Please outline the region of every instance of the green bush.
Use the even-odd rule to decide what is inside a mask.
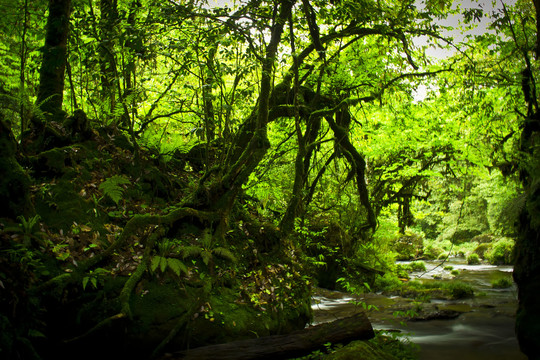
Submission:
[[[407,231],[406,234],[402,234],[400,237],[395,240],[393,244],[393,248],[397,253],[397,260],[408,260],[413,259],[417,257],[421,251],[423,247],[423,235],[409,231]]]
[[[426,259],[432,260],[437,259],[440,255],[440,254],[444,252],[444,249],[436,245],[428,245],[424,250],[424,254],[423,254]]]
[[[401,287],[402,283],[397,276],[393,275],[389,273],[386,273],[382,276],[377,276],[374,283],[374,290],[385,291],[393,291]]]
[[[513,283],[511,279],[506,277],[504,278],[500,278],[492,281],[491,284],[493,288],[502,289],[511,287]]]
[[[455,276],[459,275],[459,270],[455,269],[451,271],[451,273],[454,277]]]
[[[446,259],[449,255],[449,253],[447,252],[443,252],[438,256],[438,260],[442,260]]]
[[[480,258],[485,259],[485,255],[487,251],[491,248],[491,244],[485,243],[481,243],[475,248],[473,252],[479,256]]]
[[[461,282],[457,281],[452,281],[446,283],[442,286],[447,289],[453,299],[461,299],[474,297],[474,291],[472,286],[466,283]]]
[[[467,257],[467,263],[470,265],[476,265],[480,264],[480,259],[478,255],[479,254],[473,253]]]
[[[423,271],[426,271],[425,263],[422,261],[415,261],[411,263],[410,264],[409,266],[412,272],[416,271],[417,272]]]
[[[486,258],[490,264],[499,265],[509,265],[513,264],[513,255],[514,241],[508,238],[502,238],[492,245],[491,250],[486,253]]]

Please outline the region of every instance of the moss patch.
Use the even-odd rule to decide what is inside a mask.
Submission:
[[[334,360],[355,360],[359,359],[368,360],[398,360],[398,358],[389,353],[388,353],[383,350],[377,345],[371,342],[367,341],[355,341],[342,348],[338,350],[324,358]]]

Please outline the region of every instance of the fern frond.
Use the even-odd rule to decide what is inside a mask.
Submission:
[[[124,189],[121,185],[131,184],[130,180],[124,176],[114,175],[103,182],[99,185],[99,189],[103,191],[105,195],[109,197],[118,205],[118,202],[123,198]]]
[[[182,272],[186,274],[188,273],[188,269],[187,269],[186,265],[179,260],[175,258],[168,258],[167,260],[167,264],[170,269],[178,276],[180,276],[181,271]]]
[[[196,246],[186,246],[182,248],[182,255],[184,259],[191,257],[198,257],[202,253],[204,249],[200,247]]]
[[[157,255],[153,257],[151,263],[151,271],[154,272],[155,272],[159,265],[160,265],[161,259],[163,257]]]
[[[237,260],[233,253],[229,250],[225,248],[221,247],[218,247],[212,250],[212,251],[214,255],[222,259],[230,261],[234,263],[238,261]]]
[[[209,229],[204,229],[201,238],[201,242],[204,248],[211,248],[212,242],[212,235]]]
[[[203,250],[200,255],[202,259],[204,264],[208,266],[209,263],[212,258],[212,253],[206,250]]]

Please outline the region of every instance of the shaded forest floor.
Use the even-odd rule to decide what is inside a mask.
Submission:
[[[133,226],[126,235],[126,226],[133,217],[161,216],[175,212],[192,194],[202,173],[192,170],[186,163],[186,154],[177,154],[166,160],[151,149],[139,149],[138,159],[134,158],[134,147],[123,134],[108,129],[93,132],[92,139],[81,143],[52,148],[36,155],[17,159],[31,180],[28,192],[34,210],[31,215],[0,219],[1,238],[0,279],[2,311],[0,324],[3,331],[1,349],[8,357],[37,358],[39,354],[46,357],[57,357],[60,350],[71,358],[70,351],[97,342],[112,345],[113,353],[157,353],[167,347],[178,349],[241,338],[283,333],[301,328],[310,320],[309,280],[303,275],[294,255],[281,250],[276,228],[254,216],[246,202],[235,210],[237,219],[223,243],[216,243],[209,234],[210,223],[193,216],[173,223]],[[100,355],[100,351],[93,349],[86,356]],[[124,237],[128,240],[117,247],[119,237]]]

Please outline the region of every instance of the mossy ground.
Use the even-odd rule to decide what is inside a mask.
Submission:
[[[243,222],[239,227],[234,223],[225,242],[212,244],[213,250],[226,247],[234,252],[236,263],[218,258],[219,252],[213,253],[215,257],[209,264],[204,258],[183,259],[178,249],[200,245],[201,233],[208,225],[196,220],[148,229],[137,229],[127,237],[128,241],[90,269],[81,272],[80,267],[98,257],[117,240],[134,215],[159,215],[169,213],[168,204],[180,204],[195,189],[200,174],[184,170],[182,166],[157,160],[154,153],[142,151],[138,164],[134,160],[125,137],[115,135],[113,143],[96,132],[92,141],[46,151],[28,162],[31,176],[26,178],[29,197],[37,215],[19,220],[6,218],[1,221],[2,230],[13,229],[2,238],[2,249],[11,249],[12,259],[17,261],[16,269],[7,270],[1,261],[0,278],[9,294],[18,294],[20,301],[29,304],[24,308],[19,305],[19,313],[26,315],[17,319],[2,315],[0,319],[4,335],[1,340],[1,347],[16,353],[21,347],[16,338],[24,339],[29,344],[35,342],[27,336],[30,330],[48,340],[24,347],[30,353],[37,351],[47,357],[61,350],[66,357],[77,348],[88,348],[83,357],[90,358],[99,353],[99,349],[90,345],[96,342],[118,346],[118,353],[149,354],[169,335],[176,333],[168,342],[170,347],[195,346],[287,332],[301,328],[311,319],[310,284],[300,275],[298,263],[279,251],[263,258],[259,252],[275,245],[263,243],[261,239],[273,233],[271,227],[261,230],[262,221],[246,211],[240,212]],[[146,240],[154,231],[158,239],[151,254],[184,262],[188,272],[177,274],[167,268],[146,271],[129,298],[133,318],[114,317],[123,308],[119,297],[127,279],[134,274],[144,255]],[[115,188],[117,197],[113,198],[101,184],[115,175],[127,180]],[[59,275],[64,276],[37,296],[31,290]],[[24,274],[27,281],[14,276],[9,282],[6,277],[13,272]],[[9,299],[2,296],[2,304],[9,305]]]

